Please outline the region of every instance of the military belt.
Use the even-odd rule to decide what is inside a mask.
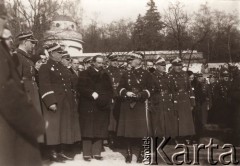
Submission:
[[[34,81],[35,83],[36,80],[34,76],[30,77],[22,77],[22,80],[27,80]]]

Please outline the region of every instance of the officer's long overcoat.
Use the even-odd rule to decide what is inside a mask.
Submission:
[[[41,96],[43,103],[43,114],[45,119],[49,122],[49,126],[46,132],[46,145],[55,145],[63,143],[64,144],[70,144],[80,140],[80,131],[79,126],[75,125],[79,122],[76,121],[77,112],[76,107],[74,103],[74,98],[72,90],[71,79],[70,75],[67,73],[68,69],[64,67],[61,63],[53,61],[54,60],[49,59],[47,63],[42,65],[39,71],[39,87]],[[55,112],[49,110],[49,107],[54,104],[58,105],[57,106],[57,111]]]
[[[42,114],[41,102],[40,99],[38,86],[36,82],[36,70],[34,66],[34,63],[31,58],[30,54],[29,54],[24,51],[20,49],[16,49],[16,50],[13,55],[14,60],[18,71],[20,76],[24,83],[24,87],[28,97],[29,101],[31,101],[35,107],[38,112]],[[43,143],[44,141],[44,140],[43,136],[42,136],[38,138],[38,142]]]
[[[174,109],[177,111],[178,121],[178,135],[181,136],[187,136],[194,135],[195,133],[195,128],[193,120],[192,108],[195,106],[195,101],[193,92],[191,87],[189,78],[186,72],[183,71],[179,72],[175,72],[173,69],[169,74],[171,84],[171,88],[173,96],[173,100],[175,101],[174,105]]]
[[[151,124],[150,124],[148,111],[146,110],[147,106],[145,100],[151,96],[152,80],[151,76],[149,72],[141,68],[137,68],[139,69],[130,70],[126,71],[122,76],[119,84],[118,89],[119,94],[123,97],[123,100],[121,105],[120,114],[117,132],[117,135],[132,138],[142,138],[149,135],[152,131]],[[139,99],[135,98],[130,98],[126,96],[127,91],[128,92],[133,92],[136,94],[140,94],[141,96]]]
[[[170,79],[169,78],[168,74],[156,71],[152,74],[154,85],[153,89],[154,93],[151,98],[150,101],[151,116],[153,125],[153,131],[155,136],[161,137],[165,136],[166,137],[172,137],[172,138],[178,135],[177,128],[177,119],[176,110],[174,109],[173,102]]]
[[[3,45],[1,43],[0,48],[1,52],[0,57],[0,134],[0,166],[42,166],[40,153],[38,148],[37,139],[38,135],[44,134],[45,128],[45,124],[43,119],[39,112],[38,113],[30,102],[29,104],[27,97],[25,93],[18,74],[10,55]]]

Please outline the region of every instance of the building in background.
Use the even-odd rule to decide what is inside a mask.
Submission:
[[[77,27],[76,23],[74,23],[73,19],[68,16],[63,15],[59,15],[54,18],[50,28],[50,30],[46,31],[45,35],[44,33],[45,44],[56,42],[60,44],[70,55],[72,57],[81,57],[83,53],[83,48],[82,43],[83,45],[82,34],[78,32],[77,31]]]

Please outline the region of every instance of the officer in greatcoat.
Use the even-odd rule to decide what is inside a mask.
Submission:
[[[232,125],[233,119],[233,113],[231,107],[232,106],[231,103],[231,82],[229,79],[229,75],[230,77],[228,70],[222,70],[220,74],[220,79],[218,83],[216,85],[214,89],[215,99],[213,104],[212,113],[213,114],[212,123],[219,125],[222,128],[231,128],[233,124]]]
[[[109,138],[108,142],[110,147],[113,147],[114,145],[115,140],[116,136],[116,132],[117,124],[119,117],[121,102],[121,100],[117,92],[117,87],[118,87],[121,76],[121,73],[119,68],[118,67],[118,56],[112,54],[107,57],[109,61],[109,66],[106,68],[106,72],[109,74],[111,81],[113,89],[113,98],[111,108],[110,118],[109,129],[108,127],[109,133]]]
[[[194,118],[195,120],[196,133],[199,137],[200,136],[203,134],[204,125],[206,125],[207,124],[209,107],[210,101],[210,93],[209,86],[204,78],[202,73],[198,73],[195,75],[196,79],[196,83],[194,88],[195,100],[196,102]]]
[[[69,85],[69,92],[67,97],[70,105],[70,109],[67,111],[62,111],[62,117],[63,122],[67,122],[66,125],[70,125],[68,129],[68,130],[72,132],[68,134],[71,135],[72,135],[72,144],[81,140],[80,135],[80,128],[79,119],[78,108],[78,104],[77,99],[78,101],[77,90],[77,85],[78,77],[70,71],[68,67],[69,67],[71,63],[71,59],[70,55],[67,51],[63,51],[59,53],[63,54],[62,55],[61,62],[63,64],[62,67],[63,74],[65,77],[66,85]],[[62,146],[63,150],[64,150],[66,146]],[[63,124],[62,124],[63,126],[65,125]],[[68,123],[71,122],[70,124]],[[65,121],[64,119],[65,117]]]
[[[217,78],[218,77],[214,74],[210,74],[208,77],[209,81],[209,109],[208,118],[207,122],[209,123],[213,123],[214,119],[214,110],[216,102],[215,98],[216,96],[215,91],[214,91],[218,81]]]
[[[186,72],[182,70],[182,66],[183,66],[181,59],[178,57],[171,61],[172,66],[172,70],[169,73],[170,80],[171,84],[171,88],[173,96],[174,108],[178,117],[178,141],[187,141],[187,136],[191,136],[195,135],[195,130],[192,111],[194,106],[195,106],[195,97],[192,91],[192,87],[191,86],[190,81]]]
[[[54,43],[47,46],[47,50],[49,54],[49,59],[47,63],[42,65],[39,71],[39,87],[41,96],[43,103],[43,113],[44,117],[49,123],[49,127],[46,132],[46,145],[50,145],[49,146],[51,150],[50,159],[57,162],[62,162],[65,160],[69,160],[73,159],[69,157],[62,151],[64,150],[61,145],[66,144],[72,144],[75,142],[80,140],[80,131],[76,132],[76,131],[72,124],[73,121],[72,116],[76,111],[75,107],[73,103],[73,96],[71,84],[71,78],[69,75],[70,71],[61,63],[62,59],[62,55],[65,53],[62,49],[59,44]]]
[[[154,94],[152,96],[150,100],[151,110],[151,115],[153,126],[153,132],[155,137],[160,137],[158,138],[166,137],[170,137],[174,139],[178,135],[177,124],[177,118],[176,111],[173,106],[173,102],[170,79],[167,73],[166,72],[166,62],[164,58],[159,57],[155,62],[156,70],[156,71],[152,73],[153,80],[154,84],[153,89]]]
[[[29,101],[33,102],[33,104],[36,108],[36,110],[40,113],[42,113],[41,107],[41,103],[40,99],[38,86],[36,80],[36,74],[37,72],[35,68],[35,65],[32,59],[33,57],[32,51],[37,43],[37,41],[34,37],[32,32],[21,32],[17,37],[17,39],[19,43],[18,47],[13,54],[13,57],[18,70],[19,74],[23,81],[25,90],[28,96],[29,100]],[[37,140],[41,143],[45,142],[44,141],[43,136],[42,136]]]
[[[16,67],[10,54],[12,39],[11,33],[5,26],[6,20],[3,14],[4,10],[4,6],[1,0],[0,5],[0,71],[0,136],[0,166],[41,166],[42,164],[40,152],[38,147],[37,138],[45,132],[45,123],[40,113],[36,109],[29,101],[24,89],[21,79],[17,71]]]
[[[125,158],[127,163],[130,163],[132,160],[132,147],[131,143],[134,138],[141,139],[144,137],[150,136],[151,131],[149,122],[148,109],[148,103],[147,99],[151,96],[151,87],[152,82],[150,73],[142,68],[142,64],[143,56],[140,54],[135,53],[131,53],[132,57],[131,65],[132,69],[127,70],[122,76],[118,88],[118,92],[120,96],[124,98],[121,105],[119,121],[117,133],[118,136],[122,136],[126,138],[127,152]],[[137,162],[141,163],[143,159],[143,150],[139,144],[139,152]]]
[[[233,124],[234,133],[235,143],[234,145],[239,146],[240,144],[240,72],[238,69],[234,72],[233,77],[233,79],[230,92],[232,103],[231,101],[234,112],[233,117],[234,117],[233,120],[234,123]]]
[[[82,135],[83,151],[83,159],[86,161],[91,161],[92,157],[98,160],[102,160],[103,159],[101,155],[102,147],[102,143],[103,139],[108,137],[108,127],[109,123],[110,107],[112,100],[113,95],[113,91],[110,78],[106,71],[103,69],[104,59],[102,56],[98,55],[92,58],[92,65],[86,70],[82,72],[79,76],[78,89],[80,96],[79,103],[80,123]]]

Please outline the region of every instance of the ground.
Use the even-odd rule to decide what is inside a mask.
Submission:
[[[137,157],[136,158],[137,150],[134,150],[133,160],[131,164],[126,164],[125,161],[124,155],[125,150],[121,149],[117,149],[116,151],[111,150],[109,147],[104,147],[105,151],[101,153],[104,159],[103,161],[100,161],[93,159],[89,162],[84,161],[82,158],[82,153],[80,154],[75,155],[74,160],[72,161],[66,161],[66,163],[51,163],[50,161],[46,160],[44,161],[44,165],[42,166],[131,166],[142,166],[145,164],[141,163],[143,164],[136,163]],[[200,165],[207,166],[205,165],[210,165],[207,161],[207,155],[208,151],[207,150],[204,150],[200,151],[200,158],[199,156]],[[173,150],[175,146],[168,146],[164,148],[164,150],[167,155],[171,157],[173,153],[177,152]],[[220,145],[219,150],[215,150],[215,152],[213,158],[216,161],[218,161],[219,155],[223,152]],[[193,161],[192,159],[193,153],[193,147],[191,144],[189,147],[188,145],[189,151],[189,159]],[[240,149],[236,147],[236,159],[240,160]],[[158,165],[166,165],[160,157],[158,155]],[[227,157],[226,159],[227,161],[231,158]],[[225,152],[230,150],[228,149],[223,151],[226,151]],[[222,165],[220,163],[216,165]],[[181,148],[178,152],[182,150]],[[181,160],[181,158],[178,159]]]
[[[99,161],[94,159],[92,161],[88,162],[84,161],[82,158],[82,153],[75,156],[73,161],[68,161],[65,163],[52,163],[48,161],[44,161],[44,166],[126,166],[132,165],[130,166],[136,166],[145,165],[143,164],[137,164],[136,161],[137,158],[136,155],[133,155],[133,160],[131,164],[127,164],[125,163],[125,159],[123,155],[124,154],[124,150],[113,151],[108,147],[103,147],[105,148],[105,152],[102,152],[102,155],[104,159],[103,161]]]

